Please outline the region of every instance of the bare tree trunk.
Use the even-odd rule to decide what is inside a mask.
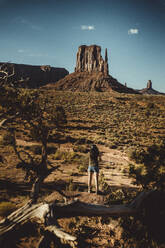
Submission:
[[[111,216],[109,217],[118,216],[131,216],[137,214],[141,208],[142,203],[146,200],[145,199],[153,192],[151,191],[147,192],[142,192],[131,204],[127,205],[113,205],[109,206],[90,204],[78,201],[75,201],[68,204],[60,204],[56,205],[55,203],[49,205],[45,203],[34,204],[28,203],[24,206],[11,214],[5,219],[0,222],[0,236],[1,236],[12,230],[15,226],[24,222],[28,221],[33,218],[36,217],[40,219],[43,223],[46,219],[46,228],[48,229],[55,230],[52,232],[56,232],[57,236],[59,236],[65,239],[65,234],[62,230],[57,234],[56,230],[58,229],[56,219],[60,218],[80,216]],[[69,239],[73,239],[67,235]],[[49,226],[55,226],[54,227]]]
[[[149,199],[150,205],[149,211],[152,211],[152,203],[156,198],[159,202],[159,197],[162,196],[156,193],[160,192],[150,191],[140,193],[130,204],[126,205],[113,205],[109,206],[90,204],[78,201],[73,202],[65,204],[55,204],[57,203],[50,204],[44,203],[36,204],[28,203],[24,206],[11,214],[5,219],[0,222],[0,247],[2,247],[3,241],[7,238],[10,231],[13,231],[16,226],[20,226],[24,223],[29,221],[34,218],[36,222],[43,223],[45,226],[44,231],[42,231],[42,237],[39,242],[37,248],[48,248],[51,242],[54,242],[55,246],[62,247],[63,240],[72,247],[80,247],[76,244],[80,241],[74,236],[65,232],[58,224],[57,219],[62,218],[80,216],[107,216],[112,217],[116,216],[120,217],[125,216],[133,216],[139,213],[145,206]],[[159,213],[159,208],[156,208],[154,213],[153,211],[153,216],[157,216]]]
[[[33,184],[31,191],[31,198],[33,203],[36,203],[39,196],[40,189],[43,181],[45,178],[45,176],[40,176],[36,178]]]
[[[41,154],[42,158],[41,159],[41,163],[42,169],[46,170],[47,168],[47,137],[44,137],[46,138],[42,140],[42,149]]]

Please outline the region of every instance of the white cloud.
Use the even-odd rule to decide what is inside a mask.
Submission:
[[[90,30],[95,30],[95,26],[93,25],[81,25],[81,30],[87,30],[92,31]]]
[[[37,31],[41,31],[42,29],[43,28],[37,25],[34,25],[33,23],[26,19],[20,16],[16,18],[15,17],[14,22],[19,23],[23,25],[27,26],[27,27]]]
[[[26,52],[22,49],[19,49],[18,52],[19,53],[23,53]]]
[[[136,28],[132,28],[128,30],[128,34],[130,35],[134,35],[139,33],[139,30]]]

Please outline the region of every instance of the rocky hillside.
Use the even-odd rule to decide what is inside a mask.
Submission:
[[[16,82],[15,85],[19,84],[20,86],[30,88],[37,88],[44,85],[49,83],[53,83],[59,80],[69,74],[69,72],[64,68],[58,68],[47,65],[36,66],[32,65],[17,64],[11,63],[5,63],[1,62],[0,65],[1,69],[0,73],[0,77],[6,76],[6,72],[10,75],[7,79],[7,83],[12,80],[12,82]]]
[[[44,87],[45,88],[50,89],[52,88],[57,90],[68,91],[76,91],[85,92],[92,91],[103,92],[114,91],[122,93],[128,93],[137,94],[138,92],[119,83],[116,79],[111,76],[110,75],[106,76],[101,72],[75,72],[73,73],[68,75],[54,84],[49,84]]]

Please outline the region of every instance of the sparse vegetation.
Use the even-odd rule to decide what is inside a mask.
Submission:
[[[65,130],[58,130],[58,134],[51,129],[47,141],[47,158],[53,166],[57,165],[62,168],[62,175],[59,179],[58,174],[54,174],[54,178],[50,178],[45,182],[41,195],[43,198],[46,191],[52,192],[56,187],[61,190],[73,191],[77,190],[81,193],[79,184],[74,182],[74,176],[87,176],[88,157],[87,154],[89,144],[93,142],[104,145],[106,147],[120,150],[126,153],[132,161],[131,174],[139,185],[146,189],[162,189],[164,177],[163,147],[162,143],[165,132],[164,124],[165,122],[165,96],[150,96],[130,95],[114,93],[84,92],[56,92],[52,90],[38,90],[39,98],[39,102],[46,103],[47,109],[62,105],[67,117],[67,124]],[[106,225],[105,220],[97,217],[93,218],[83,218],[77,222],[78,216],[75,219],[62,221],[65,228],[67,223],[73,231],[88,240],[88,245],[95,241],[95,248],[100,242],[96,237],[102,232],[102,236],[107,238],[105,247],[120,247],[122,240],[116,238],[116,234],[111,235],[113,231]],[[9,135],[5,142],[1,141],[1,156],[7,159],[7,163],[1,165],[0,169],[1,179],[7,179],[13,183],[17,181],[23,187],[14,193],[19,199],[24,195],[25,201],[29,191],[27,184],[22,182],[24,175],[21,170],[15,169],[18,162],[18,158],[12,150],[8,147],[12,142]],[[11,127],[15,128],[19,150],[25,150],[38,161],[40,161],[42,150],[42,143],[38,138],[39,130],[35,130],[29,131],[29,126],[24,126],[23,122],[18,119],[13,122]],[[128,233],[125,231],[125,241],[128,247],[134,247],[135,241],[141,247],[153,247],[148,232],[145,243],[144,237],[146,229],[137,221],[123,218],[123,226]],[[128,203],[138,192],[134,189],[130,194],[129,189],[122,189],[111,187],[111,181],[107,182],[106,178],[103,171],[100,178],[101,189],[107,198],[107,204],[113,204]],[[135,226],[141,228],[142,232],[137,230],[137,236],[141,237],[141,243],[137,240],[131,240],[132,230],[136,230]],[[11,195],[11,191],[5,190],[1,193],[9,199]],[[4,114],[8,107],[2,103],[0,110]],[[70,150],[60,148],[67,144],[70,146]],[[0,137],[4,137],[5,131],[0,129]],[[82,192],[86,194],[87,186],[82,185],[83,189]],[[13,112],[9,113],[7,111],[6,116],[9,117],[13,115]],[[129,169],[121,169],[121,173],[126,173]],[[151,161],[151,157],[155,161],[157,166]],[[107,224],[114,221],[107,219]],[[95,226],[102,225],[102,230]],[[4,174],[5,168],[7,168],[8,173]],[[29,89],[29,94],[35,93]],[[111,242],[114,236],[114,243]],[[48,117],[43,115],[44,119]],[[25,156],[25,152],[22,156]]]

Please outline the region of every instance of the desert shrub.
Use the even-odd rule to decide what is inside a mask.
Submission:
[[[149,117],[151,115],[151,111],[150,110],[146,110],[145,115],[147,117]]]
[[[87,147],[82,145],[77,145],[73,148],[74,152],[87,153],[88,151]]]
[[[133,197],[134,199],[137,193],[136,191],[132,191],[122,188],[111,187],[109,186],[108,190],[104,193],[106,193],[106,197],[107,203],[108,205],[115,204],[129,204],[132,199]]]
[[[29,150],[33,152],[33,153],[38,155],[41,154],[41,146],[37,145],[31,145],[33,146],[29,146],[28,149]]]
[[[34,154],[39,155],[42,153],[42,147],[39,145],[31,145],[33,146],[28,146],[28,148],[26,148],[34,153]],[[56,152],[57,148],[53,146],[48,146],[47,149],[47,154],[54,154]]]
[[[57,160],[65,160],[65,162],[74,162],[78,159],[79,155],[77,153],[73,152],[63,151],[57,150],[54,156],[54,159]]]
[[[87,155],[80,155],[79,159],[77,160],[79,173],[80,172],[86,172],[88,167],[89,161],[89,159]]]
[[[77,189],[75,183],[74,184],[73,179],[69,179],[69,180],[66,186],[66,191],[75,191]]]
[[[130,166],[129,175],[135,178],[135,182],[137,185],[141,185],[144,189],[150,189],[165,190],[165,155],[164,157],[165,151],[165,142],[161,142],[163,143],[159,145],[153,145],[149,147],[145,150],[143,150],[140,152],[135,151],[133,154],[132,159],[137,163],[141,162],[144,165],[140,167],[133,165]]]
[[[88,166],[88,159],[85,157],[81,157],[79,161],[78,162],[78,168],[79,172],[87,172]]]
[[[155,108],[155,104],[153,102],[149,102],[147,105],[147,108],[151,109]]]
[[[139,164],[144,162],[144,156],[145,152],[143,148],[138,148],[135,150],[130,150],[128,154],[128,157],[132,160]]]
[[[57,150],[54,155],[54,159],[57,160],[61,160],[62,158],[63,153],[59,150]]]
[[[4,162],[4,158],[0,153],[0,163],[3,163]]]
[[[5,217],[15,210],[16,210],[16,208],[15,204],[14,204],[10,202],[1,202],[0,205],[0,216]]]
[[[0,145],[6,146],[11,145],[13,145],[15,140],[14,139],[13,135],[9,132],[5,132],[4,134],[0,136]]]
[[[110,188],[110,187],[106,182],[104,175],[105,174],[101,171],[100,175],[99,176],[99,183],[101,190],[105,193],[109,192]]]
[[[110,144],[109,147],[111,149],[117,149],[118,146],[115,144]]]
[[[79,172],[86,172],[87,170],[88,165],[86,166],[84,165],[80,165],[78,168]]]
[[[50,154],[54,154],[56,152],[57,148],[53,146],[48,146],[47,149],[47,153]]]

